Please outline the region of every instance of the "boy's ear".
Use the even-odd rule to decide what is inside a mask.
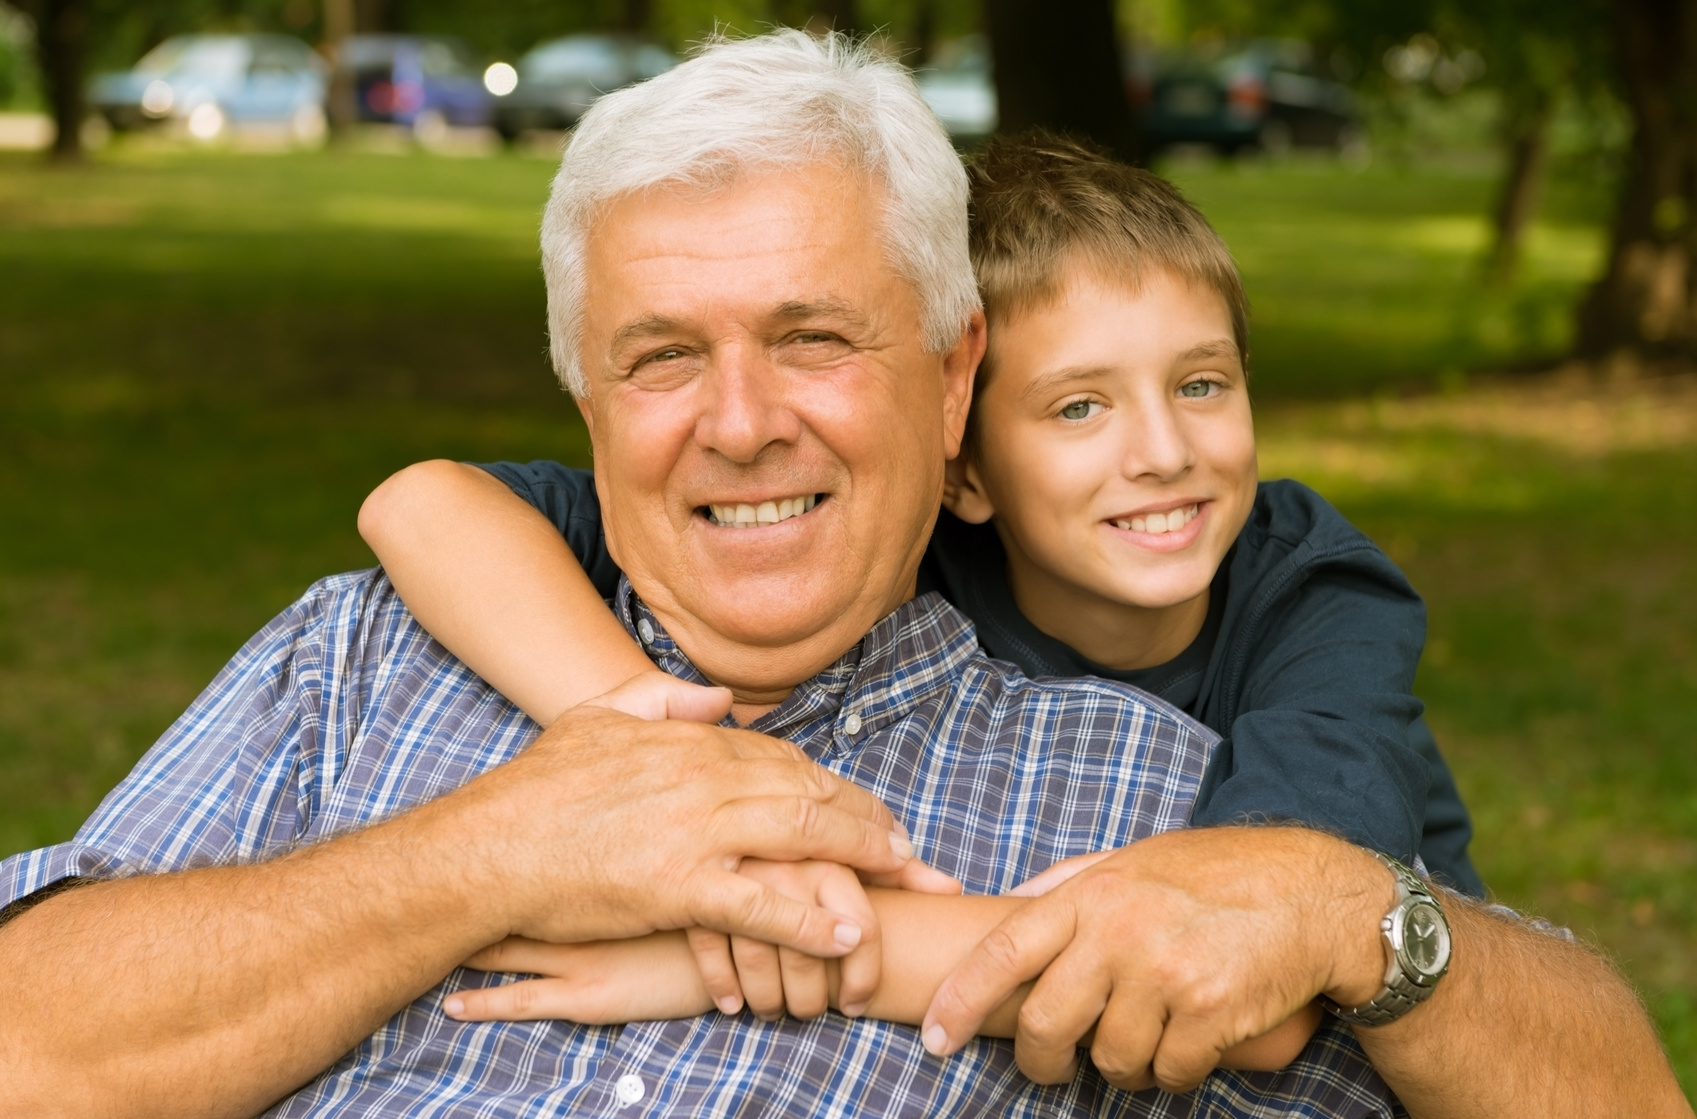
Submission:
[[[984,487],[981,473],[971,452],[964,448],[962,452],[945,463],[943,504],[952,514],[969,523],[980,524],[989,521],[994,514],[994,507]]]

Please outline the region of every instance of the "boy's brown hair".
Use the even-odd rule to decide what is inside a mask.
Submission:
[[[1012,317],[1057,297],[1065,266],[1079,255],[1106,276],[1123,276],[1135,286],[1146,268],[1160,269],[1218,293],[1227,305],[1240,358],[1247,366],[1247,301],[1236,265],[1221,238],[1174,186],[1153,174],[1116,161],[1076,141],[1039,131],[993,142],[968,166],[971,188],[970,251],[988,317]]]

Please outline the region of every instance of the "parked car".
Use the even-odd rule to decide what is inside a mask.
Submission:
[[[351,71],[359,121],[401,124],[423,135],[447,125],[466,127],[485,126],[490,123],[491,96],[484,86],[477,58],[462,41],[445,37],[387,34],[352,35],[343,46],[339,64]]]
[[[529,129],[569,129],[600,96],[665,72],[677,64],[677,58],[664,48],[627,36],[586,34],[546,41],[525,54],[516,65],[517,81],[510,91],[495,97],[494,126],[508,140]]]
[[[923,96],[953,138],[968,140],[986,137],[995,130],[998,119],[997,96],[993,82],[988,41],[982,35],[973,35],[941,45],[933,59],[915,71],[915,80]]]
[[[1213,60],[1174,54],[1136,56],[1127,67],[1128,93],[1140,116],[1146,139],[1156,149],[1179,144],[1206,144],[1226,154],[1253,147],[1277,151],[1299,145],[1344,150],[1361,142],[1355,98],[1348,88],[1316,73],[1309,45],[1295,40],[1260,40]]]
[[[280,35],[218,35],[180,35],[166,40],[150,51],[130,71],[96,75],[89,90],[90,105],[118,131],[173,121],[198,139],[211,140],[222,134],[228,126],[258,123],[285,125],[304,141],[323,135],[328,69],[318,55],[300,40]]]

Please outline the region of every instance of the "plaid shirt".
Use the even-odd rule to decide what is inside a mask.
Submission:
[[[1328,1022],[1296,1063],[1278,1074],[1216,1073],[1186,1097],[1117,1091],[1086,1065],[1070,1084],[1039,1087],[1017,1072],[1011,1042],[979,1039],[946,1061],[927,1055],[914,1028],[838,1016],[762,1023],[745,1014],[591,1028],[563,1022],[456,1023],[439,1010],[447,993],[508,978],[458,968],[303,1089],[272,1107],[270,1116],[859,1115],[1393,1116],[1402,1113],[1346,1028]],[[261,858],[365,824],[443,794],[522,751],[538,728],[418,627],[380,570],[324,579],[250,641],[69,842],[0,862],[0,905],[70,876],[105,878]],[[1064,857],[1111,847],[1184,825],[1214,738],[1201,726],[1136,690],[1094,679],[1033,681],[979,653],[970,622],[930,594],[901,606],[838,661],[753,725],[799,744],[814,760],[879,795],[908,827],[917,851],[977,893],[1000,893]],[[624,583],[615,606],[664,670],[693,681],[702,677]]]

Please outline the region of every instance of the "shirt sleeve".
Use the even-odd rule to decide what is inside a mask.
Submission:
[[[539,460],[526,463],[501,462],[488,464],[472,463],[509,486],[517,496],[539,511],[554,524],[602,597],[611,600],[615,595],[621,573],[607,549],[602,526],[598,495],[592,471],[569,468],[555,461]]]
[[[1431,770],[1409,733],[1424,709],[1411,690],[1425,635],[1425,608],[1404,579],[1382,578],[1355,566],[1316,569],[1299,589],[1282,597],[1260,629],[1265,636],[1244,653],[1242,698],[1204,778],[1191,821],[1205,826],[1247,820],[1284,820],[1308,823],[1411,864],[1421,844]]]
[[[341,576],[321,582],[252,638],[107,797],[71,841],[16,855],[0,862],[0,908],[69,878],[106,879],[254,860],[289,848],[307,828],[339,763],[325,748],[324,641],[328,611],[337,599],[326,588],[357,577]]]

